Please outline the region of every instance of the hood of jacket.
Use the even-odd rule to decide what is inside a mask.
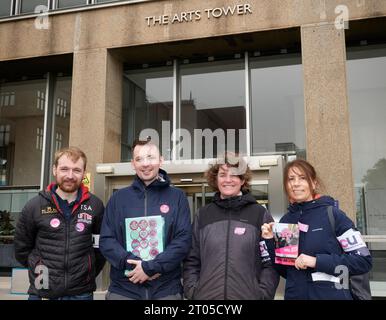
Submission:
[[[299,203],[293,203],[288,206],[288,211],[292,213],[301,211],[305,213],[309,210],[313,210],[320,207],[334,206],[335,204],[335,199],[329,196],[324,195],[316,199],[310,201]]]

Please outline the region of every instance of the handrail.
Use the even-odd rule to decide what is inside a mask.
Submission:
[[[369,243],[376,242],[385,242],[386,244],[386,235],[362,235],[364,241],[367,242],[371,242]]]

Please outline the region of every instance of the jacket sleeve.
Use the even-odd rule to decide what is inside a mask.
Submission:
[[[28,267],[28,257],[31,252],[34,248],[35,244],[36,232],[37,234],[36,226],[34,221],[34,217],[33,206],[31,201],[26,204],[22,210],[16,228],[14,240],[15,250],[15,257],[17,261],[25,267]],[[39,207],[40,210],[40,204]]]
[[[260,241],[260,251],[262,263],[262,268],[260,273],[259,278],[260,289],[262,290],[264,299],[268,300],[269,299],[273,299],[275,295],[276,290],[279,283],[279,275],[274,267],[265,242],[265,239],[261,238]],[[271,215],[265,210],[264,219],[264,223],[268,223],[274,221]]]
[[[180,190],[180,195],[177,202],[178,204],[177,213],[172,228],[172,232],[171,241],[166,246],[163,252],[159,254],[152,260],[142,262],[142,267],[145,273],[149,276],[151,276],[157,273],[164,274],[172,271],[179,267],[181,263],[188,253],[191,246],[191,234],[192,236],[191,228],[189,203],[184,193]]]
[[[335,268],[338,266],[344,265],[348,267],[349,273],[353,275],[366,273],[370,271],[372,267],[372,259],[369,251],[359,231],[355,227],[353,222],[341,211],[335,208],[334,207],[335,227],[335,234],[337,237],[337,245],[339,242],[341,249],[341,253],[339,254],[334,253],[330,254],[316,254],[316,271],[323,272],[329,274],[335,274]]]
[[[105,210],[102,222],[99,244],[99,248],[104,257],[107,259],[114,268],[124,271],[126,269],[130,269],[130,265],[127,263],[127,259],[139,260],[140,259],[131,253],[125,250],[124,245],[123,235],[121,233],[119,217],[115,203],[115,196],[113,195],[108,202]]]
[[[200,246],[199,223],[199,213],[197,213],[194,220],[193,225],[192,245],[189,253],[187,257],[184,262],[183,275],[184,295],[189,299],[193,299],[195,288],[197,287],[200,275],[201,266],[200,253]]]
[[[289,267],[279,264],[275,263],[275,240],[273,239],[264,239],[266,244],[267,248],[271,261],[272,264],[275,269],[280,276],[286,279],[287,277],[287,268]]]
[[[100,273],[103,268],[105,264],[106,259],[105,258],[100,251],[99,247],[99,243],[101,226],[103,218],[104,210],[104,206],[102,202],[98,198],[98,203],[96,209],[95,208],[95,213],[92,230],[94,252],[95,258],[95,264],[96,276]]]

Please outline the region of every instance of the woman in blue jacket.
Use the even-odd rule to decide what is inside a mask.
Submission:
[[[276,269],[286,280],[285,299],[340,299],[349,300],[353,299],[347,285],[348,281],[348,274],[353,275],[366,273],[372,268],[372,261],[370,253],[359,232],[355,228],[354,224],[345,214],[334,205],[335,201],[332,197],[318,195],[317,190],[321,183],[312,165],[306,161],[298,159],[288,163],[284,170],[284,187],[290,203],[287,213],[281,218],[280,223],[299,224],[299,253],[294,266],[275,264]],[[272,228],[273,223],[262,225],[262,237],[266,239],[266,243],[272,260],[275,261],[274,244]],[[328,214],[328,207],[332,208],[335,224],[335,230],[333,230]]]

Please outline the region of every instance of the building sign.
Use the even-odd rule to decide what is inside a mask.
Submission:
[[[202,19],[216,19],[228,17],[238,15],[245,15],[252,14],[252,8],[250,4],[237,4],[233,5],[225,6],[222,7],[208,8],[201,10],[195,10],[187,11],[176,13],[169,15],[149,16],[145,18],[148,27],[177,24],[198,21]]]

